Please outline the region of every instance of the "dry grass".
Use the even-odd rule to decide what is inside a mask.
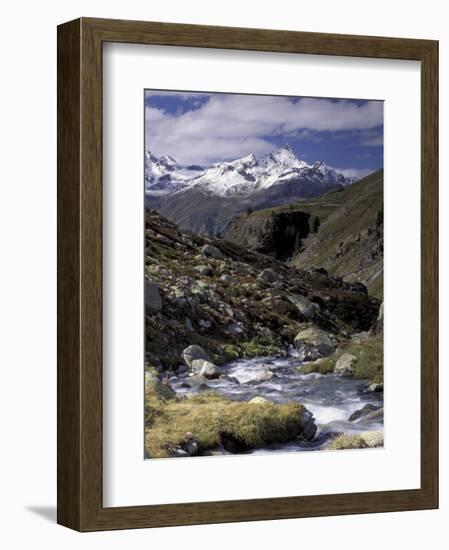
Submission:
[[[192,433],[199,445],[200,453],[218,447],[223,436],[232,438],[243,448],[258,448],[273,443],[288,441],[301,434],[300,418],[303,407],[299,403],[277,404],[272,403],[254,404],[231,401],[213,393],[208,393],[182,398],[164,399],[154,392],[149,392],[146,396],[146,425],[145,442],[147,450],[153,458],[170,456],[170,449],[182,444],[188,432]]]

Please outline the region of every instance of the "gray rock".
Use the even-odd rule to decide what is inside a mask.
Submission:
[[[301,361],[314,361],[318,358],[328,356],[334,352],[335,348],[328,334],[324,331],[316,327],[308,327],[297,334],[294,340],[295,346],[298,352],[298,356]]]
[[[339,358],[336,363],[333,371],[337,374],[352,375],[353,371],[354,364],[357,358],[353,354],[343,353]]]
[[[224,254],[216,247],[211,245],[204,245],[201,250],[201,254],[204,256],[209,257],[220,260],[225,258]]]
[[[189,332],[193,332],[193,328],[192,321],[188,318],[186,318],[184,322],[184,325],[187,331]]]
[[[265,269],[259,274],[257,278],[262,281],[266,282],[273,283],[279,280],[279,276],[276,272],[269,268],[268,268],[266,269]]]
[[[318,310],[318,306],[310,301],[309,299],[301,295],[292,295],[288,296],[288,300],[297,308],[299,312],[307,318],[312,319],[315,317]]]
[[[146,307],[155,311],[160,311],[162,308],[162,299],[160,294],[160,290],[158,285],[149,279],[145,278],[145,303]]]
[[[231,319],[234,318],[234,313],[231,307],[227,306],[225,306],[224,310],[227,316],[231,318]]]
[[[377,383],[373,382],[368,385],[367,390],[369,392],[375,393],[378,392],[383,391],[383,384],[381,383]]]
[[[230,334],[231,335],[236,335],[243,334],[245,331],[242,324],[240,323],[231,323],[226,327],[226,332]]]
[[[301,435],[303,439],[310,440],[315,436],[317,429],[316,423],[312,413],[307,408],[303,407],[299,421],[300,426],[302,431]]]
[[[227,274],[223,274],[222,276],[221,274],[220,280],[223,282],[230,284],[236,283],[237,280],[233,277]]]
[[[209,355],[200,346],[196,345],[191,345],[186,348],[182,352],[181,356],[185,364],[190,368],[191,368],[193,360],[198,359],[202,359],[207,361],[211,361]]]
[[[195,375],[209,379],[214,379],[219,377],[221,373],[220,372],[216,365],[211,362],[207,360],[198,359],[193,360],[191,365],[192,371]]]
[[[187,452],[189,456],[195,456],[198,454],[199,450],[199,445],[197,441],[191,432],[187,432],[189,433],[186,433],[185,443],[183,445],[183,449]]]
[[[370,414],[371,413],[376,412],[380,409],[383,408],[372,404],[367,403],[369,404],[365,404],[362,408],[357,410],[349,416],[348,421],[353,422],[359,420],[363,418],[367,418]]]
[[[201,328],[207,329],[211,328],[212,324],[213,323],[209,320],[199,319],[198,323]]]

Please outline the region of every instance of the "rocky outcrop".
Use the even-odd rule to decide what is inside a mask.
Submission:
[[[259,212],[242,214],[233,219],[225,233],[225,238],[256,251],[284,260],[299,252],[303,240],[311,230],[309,223],[310,214],[300,211],[290,212],[278,212],[274,209],[265,215]]]

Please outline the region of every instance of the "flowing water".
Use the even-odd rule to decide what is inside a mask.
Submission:
[[[247,401],[255,397],[260,396],[277,403],[296,401],[307,407],[313,414],[318,428],[317,433],[312,441],[296,441],[259,450],[254,452],[280,451],[319,450],[337,433],[357,433],[383,429],[382,421],[367,421],[362,418],[356,422],[349,422],[348,417],[368,403],[379,407],[383,405],[383,392],[371,393],[365,391],[367,381],[335,374],[322,375],[317,373],[301,374],[301,363],[294,355],[285,358],[271,357],[263,357],[237,360],[220,367],[231,379],[208,380],[207,389],[221,394],[232,400]],[[187,387],[190,375],[185,375],[173,382],[172,386],[178,394],[203,392],[205,387]],[[272,374],[271,379],[259,381],[266,377],[267,372]]]

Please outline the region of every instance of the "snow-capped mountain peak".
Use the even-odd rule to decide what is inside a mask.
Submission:
[[[346,185],[354,181],[328,166],[322,161],[318,161],[311,165],[298,158],[290,146],[287,144],[258,160],[253,153],[231,161],[218,162],[207,168],[199,166],[182,166],[172,157],[168,155],[157,157],[148,150],[145,156],[145,185],[147,195],[156,197],[185,191],[191,189],[210,195],[229,197],[249,197],[253,194],[263,192],[272,188],[288,184],[289,188],[294,187],[296,182],[303,187],[307,185],[320,187]]]
[[[298,159],[293,151],[289,145],[285,143],[285,145],[278,149],[270,153],[268,156],[269,159],[285,166],[291,166],[297,163]]]

